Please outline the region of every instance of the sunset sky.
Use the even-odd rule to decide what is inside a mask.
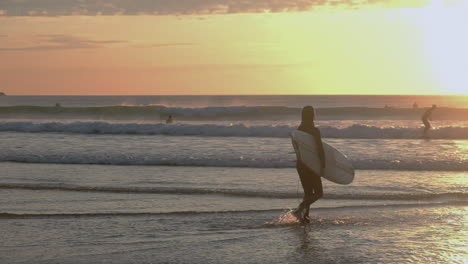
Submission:
[[[191,1],[173,0],[0,0],[0,91],[13,95],[90,95],[229,94],[468,94],[468,1],[460,0],[277,0],[195,0]]]

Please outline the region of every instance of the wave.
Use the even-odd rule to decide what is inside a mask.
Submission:
[[[247,213],[270,212],[274,212],[285,211],[282,209],[268,209],[266,210],[250,210],[236,211],[232,210],[226,211],[186,211],[164,212],[108,212],[86,213],[49,213],[51,214],[43,213],[26,213],[22,214],[10,213],[0,213],[0,219],[12,219],[45,218],[68,218],[91,217],[98,217],[121,216],[148,216],[171,215],[192,215],[215,214],[219,214],[223,213],[226,214]]]
[[[267,209],[263,210],[237,210],[215,211],[185,211],[163,212],[107,212],[85,213],[16,213],[0,212],[0,219],[25,219],[60,218],[84,218],[107,217],[128,217],[151,216],[168,216],[175,215],[179,216],[184,215],[190,216],[197,215],[204,215],[239,214],[273,213],[288,212],[288,209]],[[352,210],[360,210],[380,208],[414,208],[442,206],[467,206],[467,201],[451,201],[449,202],[435,202],[437,203],[429,202],[423,203],[419,202],[415,203],[390,204],[368,205],[356,205],[332,207],[324,207],[314,208],[314,211],[329,211]],[[334,218],[332,224],[337,225],[336,218]],[[324,220],[318,222],[322,225]],[[272,223],[267,223],[268,227]]]
[[[191,188],[147,187],[124,187],[102,186],[77,186],[71,185],[31,184],[0,184],[0,189],[15,189],[38,190],[53,190],[64,191],[87,192],[125,193],[148,194],[172,194],[195,195],[217,195],[260,198],[298,198],[298,193],[278,192],[255,191],[249,190],[227,189]],[[380,200],[409,201],[448,200],[463,200],[468,201],[468,193],[458,192],[453,193],[381,193],[377,194],[365,193],[325,194],[323,199],[344,200]]]
[[[61,118],[98,119],[149,120],[161,120],[171,114],[177,120],[271,120],[290,119],[297,120],[300,116],[301,108],[277,106],[256,106],[202,107],[196,108],[174,107],[169,107],[162,105],[138,106],[120,106],[84,107],[57,107],[35,106],[12,106],[0,107],[0,117],[5,118],[33,117],[36,118]],[[322,120],[353,120],[362,119],[366,120],[385,119],[414,120],[418,120],[426,109],[394,108],[343,107],[336,107],[334,108],[321,108],[317,109],[317,115]],[[468,109],[460,108],[439,108],[433,115],[438,120],[468,120]]]
[[[297,128],[296,127],[284,125],[280,126],[248,126],[241,124],[225,126],[227,125],[201,124],[202,125],[185,124],[154,124],[132,123],[87,122],[0,122],[0,131],[7,132],[20,132],[35,133],[48,132],[67,133],[90,134],[110,134],[139,135],[158,135],[181,136],[206,136],[229,137],[273,137],[284,138],[289,137],[289,133]],[[330,138],[382,139],[415,139],[421,136],[421,129],[400,127],[384,128],[372,126],[360,125],[353,125],[345,128],[340,128],[328,126],[320,127],[321,132],[323,137]],[[468,127],[440,127],[431,130],[431,138],[436,139],[468,139]]]
[[[86,155],[86,153],[81,154],[64,156],[51,154],[32,155],[28,154],[14,154],[10,155],[0,153],[0,161],[5,162],[31,163],[48,164],[69,164],[92,165],[116,165],[139,166],[174,166],[197,167],[222,167],[255,168],[295,168],[295,160],[291,159],[278,159],[274,158],[256,159],[214,159],[206,158],[194,159],[190,158],[162,159],[147,157],[135,157],[103,155]],[[417,171],[468,171],[468,163],[463,160],[391,160],[351,159],[354,168],[358,170],[394,170]]]

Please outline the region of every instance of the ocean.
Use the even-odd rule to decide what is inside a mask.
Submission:
[[[468,96],[387,96],[306,95],[302,96],[0,96],[0,263],[468,263]],[[324,197],[311,207],[311,224],[301,226],[289,213],[302,200],[302,190],[295,167],[295,157],[289,135],[299,124],[301,107],[312,104],[316,109],[323,140],[346,155],[356,169],[355,181],[349,185],[340,185],[324,180]],[[421,114],[435,103],[430,139],[421,139],[422,130]],[[175,123],[164,123],[170,114]]]

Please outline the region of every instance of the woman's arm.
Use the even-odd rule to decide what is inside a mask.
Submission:
[[[318,152],[321,163],[321,167],[324,168],[326,167],[326,162],[324,150],[323,144],[321,138],[321,134],[318,128],[317,128],[315,133],[314,134],[314,139],[315,137],[316,144],[318,148]]]

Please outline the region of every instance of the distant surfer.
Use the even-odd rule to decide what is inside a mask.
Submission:
[[[321,176],[308,168],[306,166],[302,161],[298,160],[297,159],[296,168],[299,175],[304,192],[303,200],[299,205],[292,213],[301,223],[309,223],[310,221],[309,215],[310,205],[319,199],[323,196],[323,190]],[[319,129],[316,127],[314,122],[315,118],[315,109],[311,106],[305,106],[302,110],[302,120],[298,129],[313,136],[316,142],[321,165],[321,174],[323,174],[323,169],[326,167],[324,150]]]
[[[423,134],[423,138],[428,138],[427,132],[431,129],[431,125],[429,122],[430,119],[432,122],[432,113],[436,108],[437,106],[434,104],[431,108],[425,111],[422,117],[422,121],[425,127],[424,130]]]
[[[171,116],[170,114],[166,121],[166,124],[172,124],[173,122],[172,114]]]

